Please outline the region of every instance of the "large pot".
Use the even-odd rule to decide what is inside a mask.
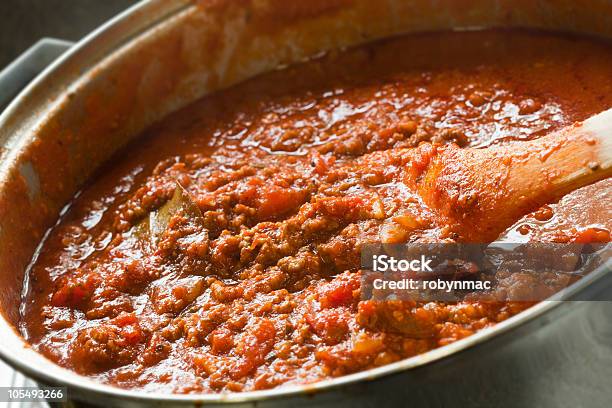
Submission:
[[[440,406],[463,404],[473,405],[608,406],[612,396],[609,387],[612,370],[612,303],[589,301],[543,302],[506,321],[453,344],[383,367],[310,385],[234,394],[190,395],[164,395],[125,390],[99,384],[57,366],[29,348],[18,334],[19,307],[24,273],[46,229],[52,226],[64,206],[101,163],[154,121],[208,93],[285,64],[294,63],[321,52],[408,32],[481,26],[518,26],[577,32],[612,38],[612,3],[608,0],[471,0],[299,0],[151,0],[139,4],[95,31],[47,69],[15,99],[0,118],[0,312],[0,358],[42,383],[69,387],[70,397],[106,406],[227,404],[240,403],[246,406],[297,405],[302,404],[366,406],[396,406],[399,402]],[[573,299],[602,299],[602,293],[612,293],[612,276],[608,265],[576,283],[567,294]]]

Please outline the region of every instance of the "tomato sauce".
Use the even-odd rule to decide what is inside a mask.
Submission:
[[[404,180],[419,177],[437,148],[450,144],[481,148],[540,137],[612,106],[612,46],[590,39],[534,32],[492,30],[411,35],[329,54],[303,64],[272,72],[203,99],[161,121],[108,164],[68,205],[57,225],[49,233],[31,267],[22,306],[21,331],[34,348],[62,366],[103,382],[127,388],[183,393],[260,390],[290,384],[307,383],[388,364],[454,342],[524,310],[530,303],[506,302],[360,302],[360,246],[367,242],[462,241],[462,231],[445,223]],[[610,181],[601,182],[527,215],[505,232],[504,224],[496,228],[513,239],[592,242],[610,241]],[[600,209],[584,217],[584,209]]]

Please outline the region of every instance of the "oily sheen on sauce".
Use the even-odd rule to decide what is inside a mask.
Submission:
[[[108,164],[75,198],[57,226],[52,229],[29,273],[29,286],[23,301],[21,331],[34,348],[58,364],[102,382],[128,388],[184,393],[258,390],[338,376],[394,362],[450,343],[512,316],[530,306],[530,302],[360,302],[359,248],[365,242],[462,241],[462,229],[444,223],[404,181],[407,171],[421,172],[436,149],[449,144],[482,147],[539,137],[612,106],[612,47],[607,43],[557,34],[495,30],[471,32],[446,32],[411,35],[332,54],[262,76],[203,99],[161,121]],[[513,226],[499,225],[499,232],[515,239],[537,239],[558,242],[609,242],[611,182],[605,180],[527,215]]]

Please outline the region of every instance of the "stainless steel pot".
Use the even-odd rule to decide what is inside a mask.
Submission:
[[[0,263],[0,358],[44,384],[68,386],[71,398],[107,406],[168,406],[237,404],[242,406],[317,405],[383,406],[412,405],[446,406],[464,404],[476,406],[610,406],[612,367],[612,302],[544,302],[494,327],[447,346],[387,366],[310,385],[235,394],[195,395],[163,395],[124,390],[102,385],[53,364],[26,346],[16,330],[24,273],[46,229],[54,223],[62,207],[104,160],[154,121],[204,95],[282,65],[294,63],[322,52],[406,32],[481,26],[520,26],[576,32],[612,38],[612,3],[608,0],[565,1],[561,0],[384,0],[313,0],[306,2],[279,0],[153,0],[140,3],[91,34],[39,75],[13,102],[0,117]],[[567,294],[572,299],[602,299],[602,293],[612,293],[612,275],[608,267],[598,270],[572,287]]]

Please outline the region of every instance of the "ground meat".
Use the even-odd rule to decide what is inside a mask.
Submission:
[[[62,366],[121,387],[167,392],[196,393],[255,390],[320,380],[387,364],[454,342],[521,312],[533,303],[468,300],[459,302],[371,301],[361,299],[360,253],[365,243],[454,242],[464,237],[461,230],[438,216],[438,209],[426,205],[417,188],[432,161],[441,152],[535,138],[612,106],[612,47],[592,40],[518,31],[421,33],[330,55],[262,76],[206,98],[165,119],[113,161],[72,203],[66,214],[50,232],[29,273],[29,289],[23,301],[23,333],[36,349]],[[512,239],[538,239],[559,242],[610,242],[609,182],[576,192],[521,219],[505,234]],[[535,280],[529,275],[499,276],[499,290],[519,292]],[[475,203],[458,203],[459,209]]]

